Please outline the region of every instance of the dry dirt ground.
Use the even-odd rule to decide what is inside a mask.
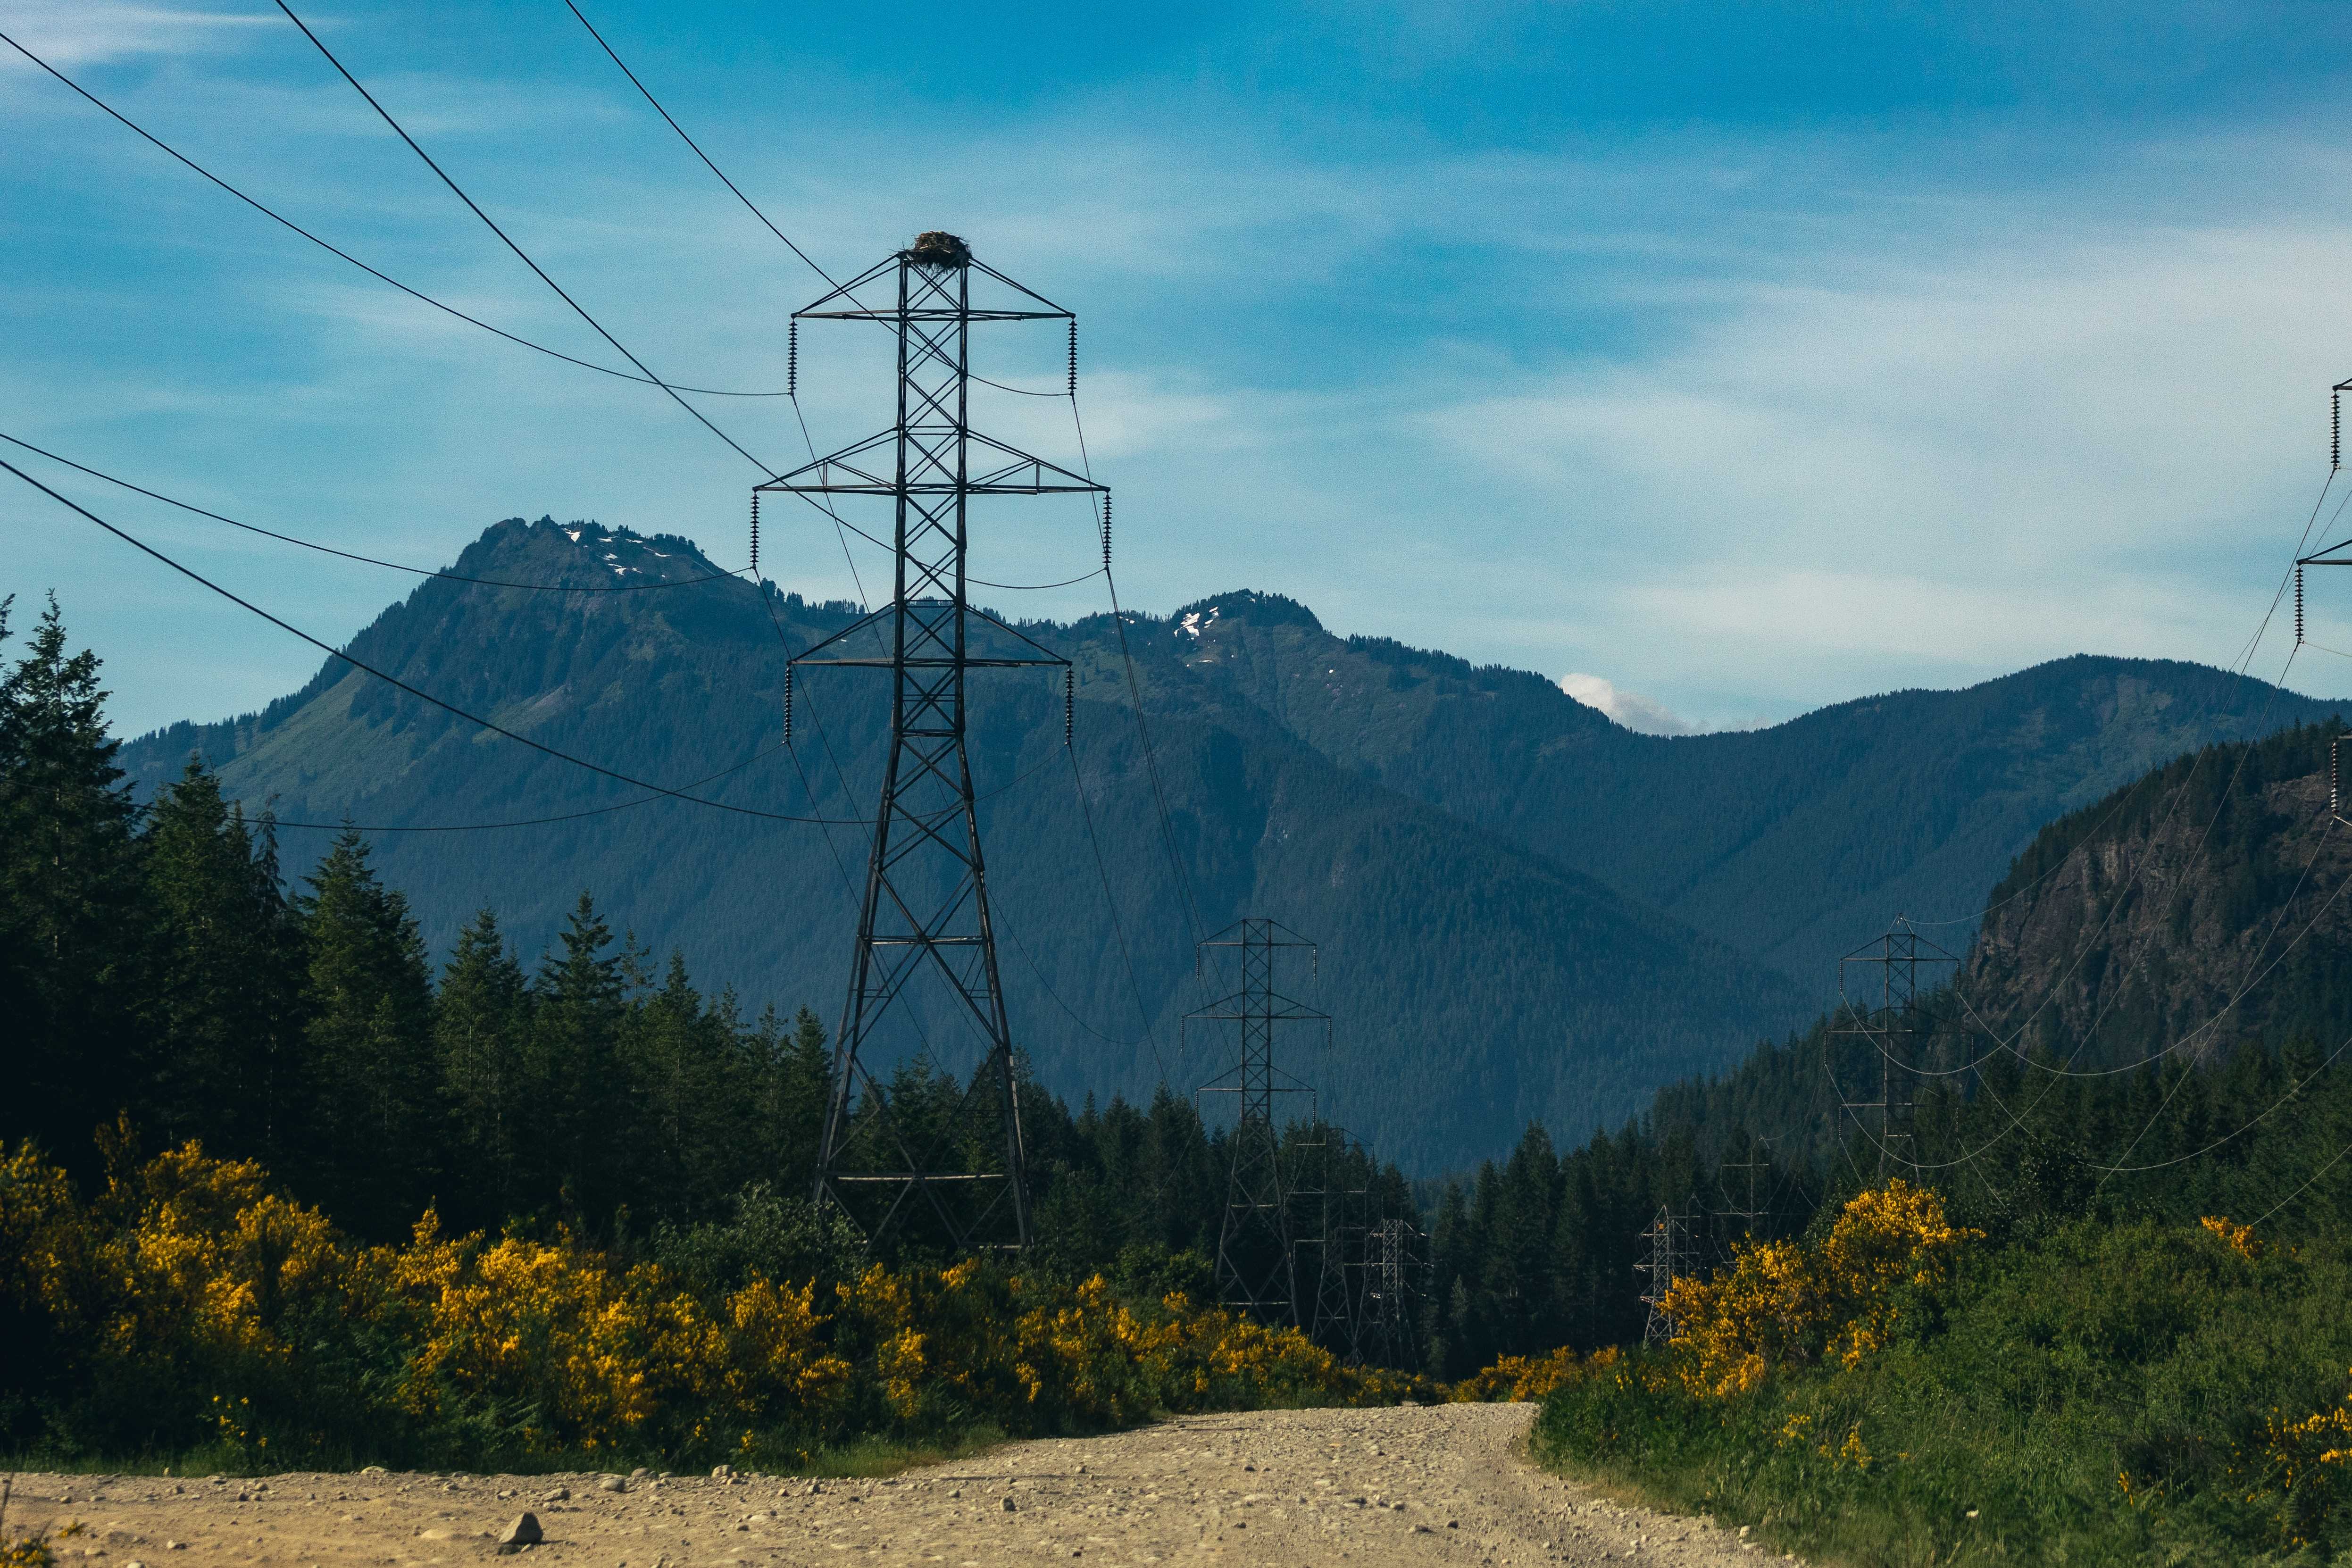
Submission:
[[[528,1510],[546,1537],[520,1561],[595,1568],[677,1568],[880,1563],[977,1568],[1051,1562],[1408,1565],[1647,1563],[1680,1568],[1780,1560],[1704,1521],[1618,1505],[1592,1489],[1539,1472],[1518,1453],[1534,1405],[1464,1405],[1202,1415],[1101,1437],[1013,1443],[968,1459],[873,1481],[777,1478],[287,1474],[250,1482],[230,1479],[20,1475],[9,1526],[80,1519],[89,1533],[59,1543],[61,1563],[95,1568],[187,1568],[226,1563],[317,1565],[474,1563],[499,1555],[498,1536]]]

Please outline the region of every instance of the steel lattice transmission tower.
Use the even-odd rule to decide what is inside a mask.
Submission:
[[[1921,1035],[1932,1032],[1933,1023],[1922,1006],[1920,971],[1926,966],[1931,993],[1940,984],[1943,966],[1958,967],[1958,958],[1916,933],[1906,918],[1898,915],[1886,934],[1843,957],[1840,963],[1840,1005],[1832,1035],[1862,1040],[1872,1049],[1862,1064],[1859,1084],[1850,1065],[1832,1070],[1840,1091],[1842,1123],[1848,1118],[1874,1139],[1878,1175],[1890,1174],[1894,1167],[1914,1168],[1916,1163],[1911,1127]]]
[[[1237,976],[1235,988],[1185,1019],[1187,1033],[1196,1024],[1234,1026],[1239,1037],[1236,1066],[1200,1089],[1200,1095],[1232,1094],[1237,1098],[1238,1114],[1229,1142],[1228,1192],[1220,1230],[1215,1274],[1222,1301],[1265,1320],[1301,1323],[1290,1187],[1274,1109],[1276,1095],[1301,1093],[1313,1097],[1309,1086],[1275,1066],[1275,1042],[1280,1026],[1319,1024],[1328,1043],[1330,1017],[1277,990],[1277,968],[1285,954],[1304,954],[1313,967],[1317,944],[1272,919],[1246,918],[1196,945],[1196,964],[1206,971],[1213,955],[1229,949],[1230,960],[1220,968]]]
[[[794,321],[843,321],[882,326],[896,345],[897,418],[892,427],[757,487],[761,490],[887,500],[893,511],[894,578],[890,602],[791,661],[786,679],[788,735],[792,669],[818,664],[887,669],[892,689],[887,752],[872,830],[867,870],[814,1181],[815,1202],[843,1208],[874,1241],[914,1207],[929,1211],[954,1248],[1028,1244],[1032,1236],[1011,1031],[1004,1007],[967,748],[967,675],[973,669],[1067,663],[967,602],[971,503],[978,498],[1105,491],[1091,480],[974,431],[968,421],[971,330],[975,323],[1075,320],[1071,313],[980,262],[956,236],[929,233],[795,314]],[[945,1003],[932,1016],[968,1021],[983,1048],[952,1115],[896,1115],[872,1063],[929,1048],[919,1011],[925,991]],[[993,1136],[973,1131],[971,1108],[982,1097],[996,1100]],[[853,658],[850,640],[871,629],[879,634],[879,654]],[[993,652],[972,651],[974,622],[982,624]],[[1001,1156],[972,1152],[1001,1141]]]
[[[1661,1345],[1673,1339],[1676,1327],[1665,1306],[1674,1284],[1692,1271],[1691,1244],[1685,1220],[1668,1206],[1661,1205],[1651,1226],[1640,1236],[1651,1247],[1647,1261],[1634,1265],[1635,1270],[1647,1276],[1647,1283],[1639,1299],[1648,1309],[1644,1332],[1644,1345]]]
[[[1319,1126],[1321,1158],[1320,1192],[1295,1191],[1293,1197],[1320,1199],[1318,1235],[1313,1243],[1298,1237],[1297,1246],[1317,1247],[1316,1300],[1309,1337],[1352,1365],[1362,1362],[1362,1261],[1370,1227],[1371,1184],[1378,1173],[1368,1148],[1339,1126]]]
[[[1388,1214],[1369,1229],[1361,1268],[1366,1276],[1362,1295],[1359,1342],[1362,1360],[1378,1365],[1409,1368],[1418,1361],[1414,1305],[1423,1293],[1423,1279],[1428,1269],[1423,1236],[1407,1216]]]

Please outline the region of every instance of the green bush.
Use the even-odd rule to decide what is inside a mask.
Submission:
[[[2335,1236],[2297,1247],[2242,1246],[2208,1226],[2075,1223],[2034,1239],[1977,1251],[1891,1344],[1856,1367],[1780,1368],[1752,1391],[1719,1398],[1688,1392],[1670,1349],[1562,1388],[1548,1401],[1536,1434],[1538,1453],[1633,1484],[1667,1503],[1756,1527],[1774,1547],[1853,1563],[2322,1562],[2352,1557],[2352,1242]]]

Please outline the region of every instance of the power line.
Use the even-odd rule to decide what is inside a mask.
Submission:
[[[783,392],[717,389],[680,385],[586,361],[506,331],[398,280],[291,220],[168,144],[74,81],[5,32],[0,32],[0,39],[88,102],[195,174],[280,226],[386,284],[438,310],[516,344],[565,363],[625,380],[701,395],[742,397],[773,397],[789,395]]]
[[[428,578],[439,578],[467,584],[528,591],[578,594],[641,592],[730,579],[740,574],[734,572],[716,572],[694,577],[634,584],[596,584],[582,586],[528,583],[473,577],[443,570],[425,569],[362,555],[247,523],[158,492],[73,460],[0,431],[0,439],[94,478],[181,510],[252,533],[329,555]]]
[[[2294,568],[2291,561],[2261,621],[2229,671],[2242,677],[2286,594]],[[1911,923],[1917,926],[1942,926],[1979,922],[1987,915],[2021,897],[2064,866],[2067,858],[2063,858],[2060,861],[2000,900],[1972,915],[1937,920],[1915,920]],[[2293,554],[2301,556],[2334,481],[2336,472],[2332,468],[2317,497]],[[2086,837],[2086,841],[2124,808],[2137,791],[2153,774],[2153,770],[2135,782],[2129,792]],[[2335,516],[2340,516],[2347,504],[2352,504],[2352,495],[2348,495],[2331,516],[2331,529]],[[2276,699],[2275,688],[2265,703],[2264,717]]]
[[[711,800],[614,770],[541,742],[454,705],[318,638],[205,577],[68,499],[2,458],[1,468],[139,551],[201,585],[329,655],[419,700],[476,725],[551,757],[635,787],[700,805],[764,820],[820,823],[825,819],[768,812]]]
[[[485,212],[423,148],[282,0],[276,0],[278,6],[401,139],[496,237],[593,330],[691,416],[765,474],[774,471],[720,429],[669,384],[654,374],[648,366],[623,344],[566,291]]]
[[[1119,604],[1108,557],[1107,514],[1102,524],[1105,535],[1105,563],[1101,572],[1112,606],[1112,620],[1121,653],[1134,720],[1156,807],[1165,851],[1183,901],[1192,932],[1197,942],[1206,926],[1175,840],[1172,824],[1143,710],[1139,680],[1126,632],[1125,614]],[[1082,470],[1091,479],[1091,468],[1076,394],[1069,394],[1070,409],[1080,448]]]
[[[572,0],[566,0],[567,8],[653,108],[705,165],[770,232],[829,284],[838,289],[838,282],[777,227],[755,204],[723,173],[645,85]]]
[[[315,823],[268,818],[271,826],[383,834],[474,832],[561,823],[629,809],[663,797],[657,794],[648,794],[633,800],[563,815],[494,823],[413,826],[367,826],[350,823]],[[773,753],[764,749],[745,761],[681,786],[691,790],[738,772]]]

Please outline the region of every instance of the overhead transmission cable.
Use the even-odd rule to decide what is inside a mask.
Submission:
[[[2113,988],[2090,1025],[2081,1035],[2063,1060],[2055,1065],[2036,1061],[2021,1051],[2018,1058],[2030,1068],[2045,1075],[2044,1087],[2024,1109],[2024,1117],[2011,1109],[1997,1094],[1993,1095],[1994,1102],[2009,1120],[2009,1125],[1976,1149],[1963,1153],[1958,1160],[1947,1162],[1932,1167],[1918,1164],[1916,1161],[1905,1162],[1916,1170],[1948,1168],[1965,1162],[1973,1168],[1976,1161],[2011,1133],[2024,1127],[2026,1117],[2030,1117],[2056,1085],[2060,1079],[2111,1076],[2116,1072],[2137,1070],[2168,1056],[2196,1036],[2213,1026],[2261,977],[2257,976],[2223,1005],[2222,1010],[2187,1037],[2138,1061],[2118,1068],[2076,1072],[2072,1064],[2088,1046],[2098,1026],[2119,1000],[2123,988],[2121,983]],[[2055,978],[2046,989],[2042,999],[2011,1035],[2004,1038],[1996,1031],[1989,1031],[1996,1042],[1994,1047],[1956,1071],[1965,1071],[1980,1067],[1983,1062],[2004,1050],[2011,1050],[2032,1022],[2056,996],[2059,989],[2084,962],[2093,947],[2115,919],[2124,904],[2126,896],[2153,855],[2174,815],[2187,797],[2190,786],[2210,751],[2210,747],[2200,750],[2192,760],[2190,773],[2176,789],[2163,816],[2150,835],[2147,850],[2136,859],[2124,886],[2116,890],[2097,927],[2081,945],[2063,974]],[[2242,676],[2264,637],[2294,577],[2296,567],[2290,563],[2261,620],[2235,660],[2231,673]],[[2229,780],[2224,783],[2213,813],[2199,835],[2197,845],[2190,852],[2192,856],[2200,852],[2214,828],[2251,755],[2250,748],[2242,752]],[[2298,640],[2295,647],[2291,649],[2276,680],[2270,684],[2262,716],[2255,726],[2258,731],[2273,706],[2303,644],[2298,616]],[[2336,467],[2331,463],[2331,470],[2315,500],[2293,554],[2301,557],[2334,481]],[[2315,925],[2336,895],[2332,894],[2327,901],[2284,952],[2263,972],[2266,974],[2273,970]],[[1999,902],[2005,903],[2021,895],[2070,862],[2074,857],[2070,853],[2023,887],[2017,889]],[[2128,1147],[2136,1147],[2163,1115],[2179,1087],[2177,1083]],[[2276,934],[2276,927],[2284,919],[2284,907],[2278,921],[2274,921],[2273,931],[2256,952],[2250,956],[2247,966],[2250,971],[2259,963]],[[2145,773],[2127,794],[2126,801],[2119,801],[2102,820],[2102,826],[2119,813],[2131,795],[2153,775]],[[2313,855],[2303,875],[2307,876],[2319,853],[2319,846],[2315,846]],[[2339,502],[2336,515],[2340,515],[2347,504],[2352,504],[2352,495],[2347,495],[2345,501]],[[1873,1036],[1873,1043],[1888,1060],[1894,1059]],[[2096,1166],[2112,1174],[2127,1167]],[[1974,1016],[1973,1008],[1962,995],[1962,1005]],[[1998,902],[1982,912],[1987,913],[1999,907]],[[1979,1086],[1991,1092],[1989,1085],[1983,1084],[1979,1076]],[[1885,1156],[1890,1152],[1881,1145],[1879,1152]],[[2299,892],[2303,879],[2299,877],[2295,889]],[[1930,924],[1958,923],[1952,921],[1937,921]],[[2176,886],[2172,894],[2178,898],[2179,889]],[[1927,1076],[1951,1076],[1948,1074],[1929,1074]],[[1828,1060],[1824,1056],[1824,1069]]]
[[[2242,677],[2288,591],[2295,569],[2292,559],[2263,618],[2230,668],[2231,673]],[[1911,920],[1913,926],[1932,927],[1978,923],[1986,916],[2021,897],[2065,866],[2069,858],[2063,858],[1999,900],[1972,915],[1933,920]],[[2292,555],[2301,557],[2336,475],[2332,466]],[[2120,813],[2145,783],[2154,774],[2143,773],[2084,839],[2087,843],[2106,822]],[[2347,494],[2330,519],[2340,516],[2347,504],[2352,504],[2352,494]]]
[[[709,799],[607,767],[524,735],[436,696],[329,644],[205,576],[68,498],[2,458],[0,468],[130,545],[202,586],[352,668],[467,721],[555,759],[635,787],[678,800],[758,819],[795,822],[820,822],[824,819],[770,812]]]
[[[467,584],[528,591],[576,594],[643,592],[732,579],[741,573],[719,571],[691,577],[638,584],[572,585],[480,578],[444,570],[425,569],[370,557],[247,523],[158,492],[0,432],[1,440],[103,481],[175,508],[249,532],[329,555],[428,578],[437,578]]]
[[[835,289],[841,289],[837,280],[801,247],[725,173],[658,99],[572,0],[566,0],[567,7],[604,54],[678,138],[764,228]],[[837,531],[845,530],[886,551],[893,547],[841,517],[828,500],[804,492],[794,492],[834,521]],[[1056,583],[1021,584],[969,577],[968,582],[1007,591],[1041,591],[1074,585],[1098,574],[1093,572]],[[811,460],[817,456],[805,414],[797,399],[796,375],[784,395],[790,398]],[[970,378],[1001,389],[1032,395],[1061,396],[1061,392],[1034,393],[973,375]],[[862,603],[865,597],[860,576],[844,539],[841,545]]]
[[[568,8],[608,57],[659,115],[710,171],[768,230],[831,286],[839,289],[838,282],[775,226],[757,205],[716,164],[636,76],[572,0],[565,0]]]
[[[336,70],[458,199],[520,259],[611,346],[630,362],[650,384],[656,385],[692,417],[765,475],[775,471],[718,426],[675,387],[658,376],[532,259],[421,146],[283,0],[276,0],[277,5]]]
[[[604,806],[549,816],[489,823],[391,826],[359,825],[349,821],[332,823],[284,820],[272,816],[268,818],[273,826],[383,834],[465,833],[556,824],[630,809],[665,797],[657,793]],[[773,752],[763,747],[749,759],[680,786],[689,791],[740,772]]]
[[[516,344],[565,363],[620,379],[706,395],[741,397],[782,397],[785,392],[707,388],[659,381],[649,374],[639,374],[578,358],[500,328],[395,279],[290,219],[173,147],[101,100],[9,35],[0,31],[0,40],[121,125],[214,185],[301,237],[425,305]]]

